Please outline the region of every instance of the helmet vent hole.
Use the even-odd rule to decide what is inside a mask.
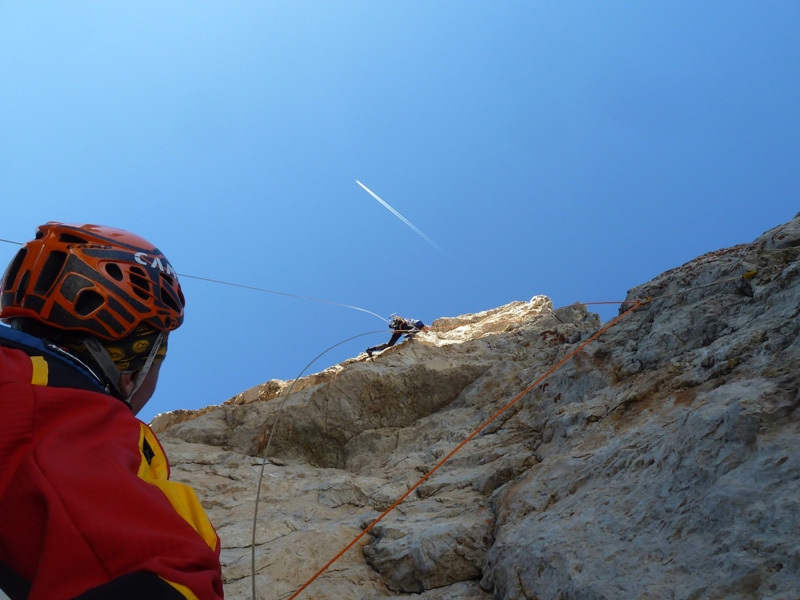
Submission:
[[[30,278],[30,272],[28,269],[22,276],[19,284],[16,291],[16,300],[15,300],[17,304],[22,304],[23,300],[26,296],[28,285]]]
[[[180,311],[181,307],[177,304],[175,300],[166,290],[162,288],[161,293],[161,301],[172,309],[176,311]]]
[[[150,290],[149,281],[144,277],[131,273],[130,278],[134,293],[141,298],[146,300],[150,298]]]
[[[76,313],[84,317],[89,315],[103,305],[104,301],[103,297],[94,290],[86,289],[79,293],[74,305]]]
[[[89,242],[85,239],[75,235],[66,233],[59,234],[59,241],[66,244],[86,244]]]
[[[109,276],[110,276],[117,281],[120,282],[123,280],[123,274],[121,268],[117,264],[113,263],[109,263],[105,265],[105,269]]]
[[[42,267],[34,287],[34,293],[40,295],[45,295],[50,290],[60,273],[67,259],[67,253],[59,251],[54,251],[50,253]]]
[[[3,291],[9,291],[14,284],[21,266],[27,254],[27,249],[23,247],[17,254],[13,260],[6,273],[3,283]]]

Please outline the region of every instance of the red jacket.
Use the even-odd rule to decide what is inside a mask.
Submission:
[[[103,392],[89,374],[70,361],[61,358],[38,339],[1,327],[0,336],[0,584],[12,598],[35,600],[145,598],[156,600],[217,600],[223,598],[219,558],[220,546],[218,537],[192,489],[182,484],[168,481],[169,466],[161,446],[148,426],[135,418],[124,403]]]

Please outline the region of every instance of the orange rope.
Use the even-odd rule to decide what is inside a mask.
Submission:
[[[426,474],[399,498],[307,581],[286,600],[293,600],[381,521],[385,517],[407,498],[414,491],[471,440],[475,437],[491,423],[589,344],[615,325],[630,313],[650,301],[650,299],[637,300],[628,310],[609,322],[550,369],[527,387],[504,406],[495,412],[492,416],[460,443],[442,459]]]

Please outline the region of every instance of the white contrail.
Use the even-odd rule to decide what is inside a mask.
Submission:
[[[387,203],[371,190],[358,180],[355,182],[386,208],[408,226],[421,237],[441,253],[445,255],[444,251],[430,238],[407,219]]]

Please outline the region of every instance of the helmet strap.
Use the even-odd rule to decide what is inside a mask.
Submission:
[[[96,338],[88,337],[83,340],[84,345],[111,386],[115,396],[124,400],[120,387],[120,379],[121,373],[102,344]]]
[[[152,346],[151,350],[143,367],[139,371],[137,375],[134,387],[130,394],[123,400],[130,405],[132,396],[137,392],[144,382],[146,377],[154,362],[158,351],[166,338],[167,333],[160,331]]]
[[[161,331],[153,344],[145,364],[138,372],[133,390],[126,396],[121,389],[121,373],[104,346],[95,337],[88,337],[83,340],[85,346],[103,373],[113,389],[115,395],[129,405],[131,398],[142,385],[167,334]]]

